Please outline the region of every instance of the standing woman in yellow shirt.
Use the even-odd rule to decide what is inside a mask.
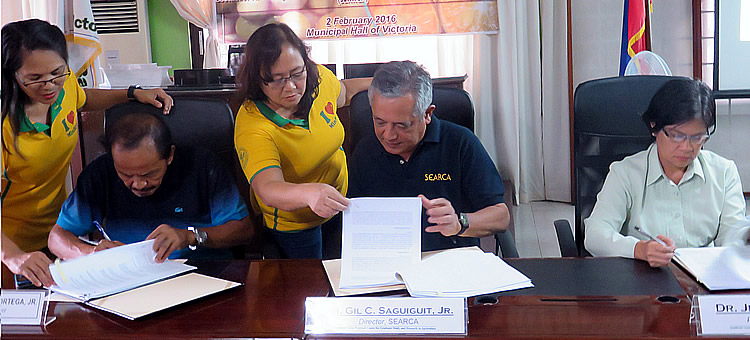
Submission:
[[[66,40],[61,30],[45,21],[32,19],[6,24],[2,30],[2,263],[15,274],[23,275],[34,284],[50,286],[53,282],[48,269],[49,262],[47,244],[48,234],[57,219],[62,204],[66,198],[65,181],[73,151],[78,141],[78,127],[77,110],[104,110],[115,104],[125,102],[131,98],[163,108],[166,114],[171,109],[172,99],[162,89],[144,90],[108,90],[82,89],[68,66],[68,57]]]
[[[343,149],[344,131],[336,112],[338,108],[347,104],[353,95],[369,86],[371,79],[367,78],[339,81],[331,71],[309,59],[308,48],[286,24],[273,23],[262,27],[252,34],[246,45],[242,68],[238,75],[239,93],[244,103],[238,111],[235,127],[235,143],[240,162],[252,188],[254,203],[260,210],[271,241],[276,242],[285,258],[322,258],[321,224],[348,206],[349,202],[345,197],[348,178],[346,159]]]

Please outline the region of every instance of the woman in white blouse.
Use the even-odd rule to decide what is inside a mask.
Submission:
[[[585,220],[585,247],[593,256],[618,256],[646,260],[652,267],[667,266],[676,247],[701,247],[726,245],[739,239],[739,229],[744,225],[745,203],[736,163],[702,148],[716,128],[715,103],[711,90],[702,81],[681,78],[669,81],[656,93],[643,117],[654,138],[654,143],[647,149],[612,164],[591,216]],[[653,240],[645,235],[650,235],[662,241]],[[636,227],[646,233],[637,232]]]

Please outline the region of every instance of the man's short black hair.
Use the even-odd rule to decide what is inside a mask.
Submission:
[[[113,144],[119,144],[127,150],[131,150],[137,148],[143,139],[147,137],[153,141],[159,155],[160,159],[166,159],[170,156],[172,146],[174,145],[170,129],[161,117],[147,112],[132,112],[124,114],[118,118],[110,125],[106,126],[103,142],[107,152],[111,153]]]

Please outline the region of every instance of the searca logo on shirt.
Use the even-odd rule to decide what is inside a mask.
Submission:
[[[66,117],[62,120],[61,119],[61,124],[62,124],[66,134],[68,137],[72,136],[77,130],[77,124],[75,124],[76,115],[75,111],[71,110]]]
[[[337,117],[335,114],[333,104],[330,102],[328,102],[323,111],[320,112],[321,117],[324,119],[329,127],[332,128],[336,125],[337,121]],[[328,117],[331,116],[330,118]]]

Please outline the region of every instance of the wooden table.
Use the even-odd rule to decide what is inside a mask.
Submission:
[[[244,286],[227,291],[133,321],[75,303],[50,303],[49,313],[58,319],[44,329],[40,327],[30,327],[21,334],[12,334],[3,329],[2,338],[48,338],[77,339],[81,338],[142,339],[261,337],[304,337],[304,302],[306,297],[329,296],[331,289],[319,260],[266,260],[249,261],[197,262],[198,272],[244,283]],[[472,297],[468,302],[468,337],[480,339],[502,338],[608,338],[617,337],[640,338],[682,338],[695,337],[695,328],[689,324],[690,304],[688,296],[707,293],[704,289],[677,267],[669,266],[684,291],[679,303],[661,303],[655,295],[598,296],[500,295],[494,304],[477,304]],[[560,266],[571,259],[508,259],[508,263],[519,267],[539,264]],[[590,257],[587,261],[605,261]]]

